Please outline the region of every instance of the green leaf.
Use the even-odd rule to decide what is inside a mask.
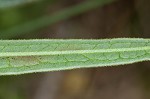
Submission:
[[[115,39],[89,40],[74,39],[64,40],[56,39],[48,40],[50,39],[37,40],[39,39],[31,40],[1,40],[0,43],[0,75],[12,75],[28,73],[39,72],[54,71],[71,69],[82,68],[97,67],[110,66],[128,64],[136,62],[145,61],[150,60],[150,39],[128,38],[117,38],[119,39]]]
[[[4,8],[11,7],[23,4],[30,3],[36,1],[40,1],[38,0],[0,0],[0,8]]]
[[[63,9],[63,10],[50,15],[43,16],[39,18],[34,20],[30,20],[30,21],[25,23],[11,28],[7,30],[0,30],[0,38],[11,38],[19,35],[28,34],[26,33],[30,34],[35,32],[32,31],[36,31],[35,30],[43,28],[43,27],[51,25],[58,22],[62,20],[68,19],[69,18],[80,14],[86,12],[90,10],[98,7],[103,6],[112,2],[117,1],[115,0],[88,0],[88,1],[81,3],[77,5],[72,6],[68,8]]]

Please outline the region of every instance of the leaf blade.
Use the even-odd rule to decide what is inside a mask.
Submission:
[[[0,0],[0,9],[4,8],[13,7],[15,6],[24,4],[33,2],[38,1],[40,0]]]
[[[136,39],[126,38],[121,38],[117,39],[113,39],[93,40],[78,40],[80,39],[72,40],[1,40],[0,43],[1,48],[0,51],[0,75],[9,75],[20,74],[38,72],[54,71],[71,69],[82,68],[96,67],[111,66],[118,65],[129,64],[142,61],[146,61],[150,60],[150,40],[148,39],[142,39],[134,38]]]

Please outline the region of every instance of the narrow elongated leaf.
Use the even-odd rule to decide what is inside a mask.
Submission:
[[[26,33],[30,34],[35,32],[32,32],[38,29],[43,28],[43,27],[51,25],[62,20],[64,20],[77,15],[81,14],[98,7],[103,6],[112,2],[117,1],[115,0],[88,0],[88,1],[81,3],[77,5],[72,6],[68,8],[64,9],[61,11],[55,13],[51,15],[49,15],[43,16],[37,19],[33,20],[30,21],[25,23],[18,26],[13,27],[7,30],[0,30],[0,38],[11,38],[19,35],[28,34]]]
[[[81,68],[95,67],[112,66],[117,65],[126,64],[143,61],[150,60],[150,40],[148,39],[139,39],[123,38],[119,38],[118,39],[114,39],[92,40],[81,40],[77,39],[69,40],[58,40],[60,39],[50,40],[46,39],[40,40],[37,39],[33,40],[1,40],[0,43],[0,75],[5,75],[20,74],[36,72],[53,71]]]
[[[11,7],[23,4],[30,3],[36,1],[40,1],[38,0],[0,0],[0,8],[4,8]]]

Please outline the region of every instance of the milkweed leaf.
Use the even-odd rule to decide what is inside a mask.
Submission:
[[[45,39],[41,40],[37,39],[33,40],[0,40],[0,75],[12,75],[37,72],[55,71],[71,69],[82,68],[96,67],[113,66],[127,64],[129,64],[142,61],[146,61],[150,60],[150,41],[149,39],[129,38],[117,38],[115,39],[90,40],[72,39],[67,40],[59,39],[51,39],[53,40]]]

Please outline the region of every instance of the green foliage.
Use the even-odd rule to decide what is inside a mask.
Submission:
[[[88,1],[66,8],[61,11],[55,13],[51,15],[48,15],[42,16],[36,19],[32,20],[31,20],[28,22],[23,23],[20,25],[9,28],[11,29],[5,30],[0,30],[0,37],[3,38],[10,38],[20,35],[30,33],[30,34],[35,32],[32,32],[36,30],[37,30],[46,26],[48,26],[60,21],[63,20],[70,18],[77,15],[81,14],[90,10],[98,7],[103,6],[110,3],[115,0],[88,0]]]
[[[54,71],[70,69],[82,68],[97,67],[110,66],[127,64],[137,62],[143,61],[150,60],[150,40],[148,39],[142,39],[134,38],[136,39],[128,38],[120,38],[116,39],[112,39],[94,40],[81,40],[77,39],[71,40],[50,40],[46,39],[41,40],[35,39],[37,40],[1,40],[0,43],[0,75],[11,75],[29,73],[37,72]]]
[[[36,1],[40,1],[38,0],[0,0],[0,8],[6,8],[15,6],[23,4],[30,3]]]

